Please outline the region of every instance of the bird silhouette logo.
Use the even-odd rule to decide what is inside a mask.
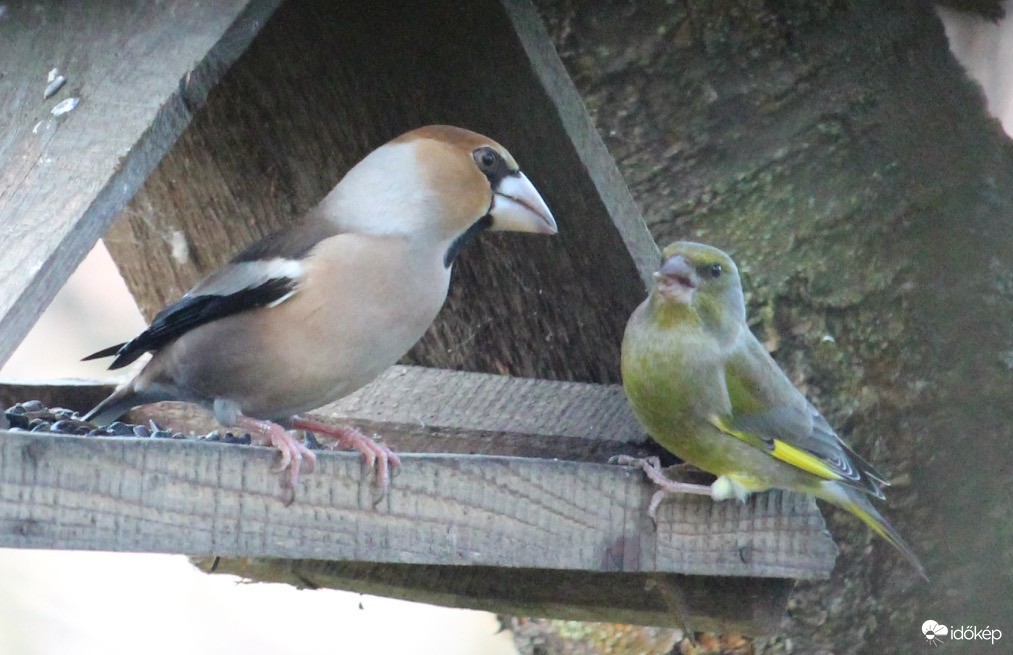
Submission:
[[[949,631],[947,627],[932,620],[928,620],[923,623],[921,628],[923,636],[934,646],[943,643],[941,637],[947,636]]]

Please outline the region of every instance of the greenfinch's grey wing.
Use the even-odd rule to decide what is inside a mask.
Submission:
[[[827,480],[835,480],[878,497],[883,497],[879,484],[885,484],[882,475],[844,443],[816,408],[800,393],[757,340],[748,334],[748,339],[740,344],[726,362],[725,375],[731,407],[730,414],[710,419],[719,429],[765,451],[772,456]]]

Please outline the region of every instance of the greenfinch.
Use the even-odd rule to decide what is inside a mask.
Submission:
[[[884,498],[880,486],[888,484],[876,470],[843,442],[816,408],[801,394],[747,327],[744,299],[737,267],[728,255],[715,247],[691,242],[675,242],[663,250],[663,262],[647,299],[634,311],[626,327],[622,348],[622,380],[632,409],[648,433],[666,449],[688,463],[718,477],[710,487],[675,482],[664,476],[656,460],[619,459],[623,463],[639,465],[660,488],[648,508],[652,518],[660,501],[669,493],[706,493],[716,501],[734,497],[744,501],[750,493],[775,488],[807,493],[848,510],[903,553],[924,578],[925,572],[916,555],[871,503],[868,496]]]

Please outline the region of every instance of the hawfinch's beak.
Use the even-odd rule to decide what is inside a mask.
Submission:
[[[507,175],[499,183],[494,193],[493,204],[490,213],[493,218],[493,223],[489,229],[493,231],[507,231],[539,233],[552,235],[557,233],[557,225],[551,212],[539,193],[523,173],[519,172]]]

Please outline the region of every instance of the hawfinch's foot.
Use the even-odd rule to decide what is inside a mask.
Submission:
[[[360,452],[368,469],[375,470],[374,484],[377,490],[374,501],[379,502],[386,494],[389,488],[392,474],[396,475],[400,465],[400,460],[396,453],[384,444],[378,443],[354,427],[333,425],[312,419],[295,417],[292,422],[293,427],[328,436],[337,440],[328,449],[354,450]]]
[[[269,445],[279,450],[281,454],[281,460],[276,472],[283,472],[288,469],[288,477],[287,486],[293,491],[289,504],[295,500],[296,489],[304,458],[307,464],[306,472],[311,473],[315,467],[316,455],[302,443],[291,435],[281,426],[272,422],[252,418],[239,415],[235,421],[235,426],[250,431],[255,445]]]
[[[626,455],[619,455],[609,459],[610,463],[641,468],[647,477],[659,487],[652,496],[648,508],[647,513],[654,523],[657,524],[656,514],[658,507],[667,496],[677,494],[712,495],[711,486],[701,485],[674,481],[665,476],[658,457],[637,458]]]

